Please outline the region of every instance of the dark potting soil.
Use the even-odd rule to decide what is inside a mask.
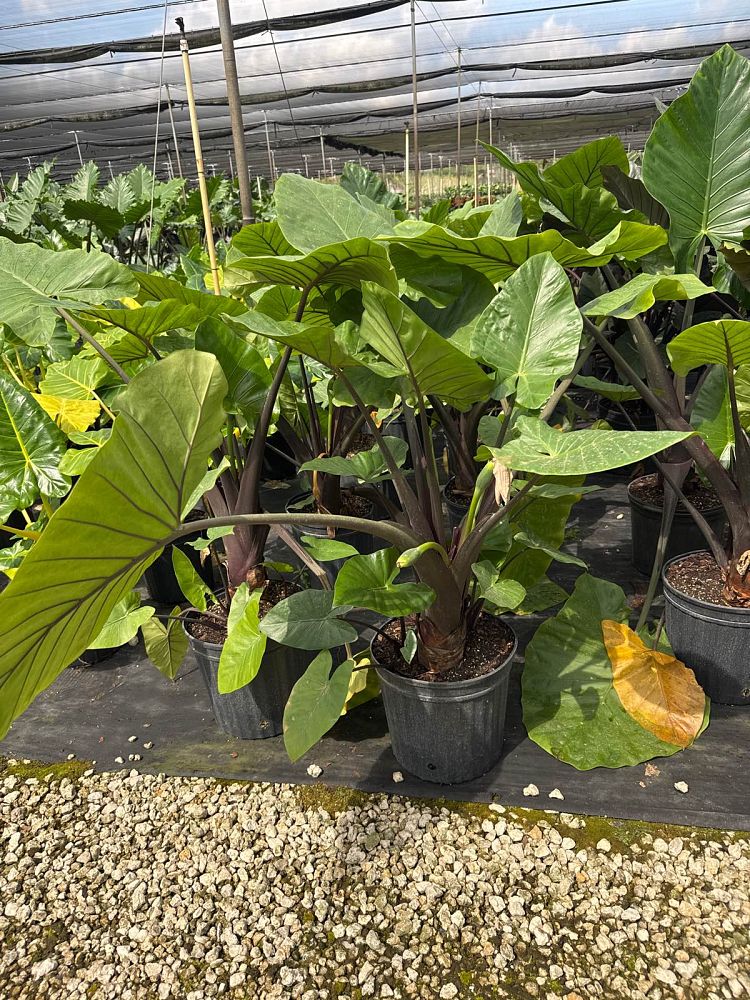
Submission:
[[[728,606],[722,595],[724,581],[722,571],[711,554],[702,552],[689,555],[669,567],[666,575],[671,586],[684,596],[720,605]]]
[[[628,486],[629,493],[639,502],[659,508],[663,508],[664,494],[663,487],[658,474],[650,474],[634,480]],[[689,476],[684,483],[682,490],[688,500],[701,512],[715,510],[720,504],[717,495],[711,487],[706,485],[696,476]]]
[[[372,504],[366,498],[353,493],[349,491],[341,491],[341,508],[339,512],[342,515],[363,518],[369,518],[372,514]],[[296,509],[300,512],[307,513],[320,513],[312,500],[306,507]]]
[[[454,504],[467,510],[469,508],[471,500],[471,495],[466,493],[455,490],[452,483],[448,483],[444,488],[444,494],[447,500]]]
[[[483,611],[467,634],[463,660],[458,666],[442,674],[437,678],[425,675],[414,656],[411,663],[406,662],[400,652],[402,641],[402,620],[392,620],[385,625],[373,641],[373,651],[379,664],[402,676],[420,680],[430,680],[436,682],[469,680],[489,673],[504,663],[513,648],[515,639],[511,629],[501,620]],[[410,615],[403,623],[406,629],[416,626],[416,618]]]
[[[200,641],[222,644],[227,640],[227,613],[221,605],[216,604],[209,607],[207,611],[188,621],[186,626],[191,635]],[[259,606],[259,616],[261,620],[269,610],[284,599],[301,590],[300,586],[287,581],[269,580],[264,587]]]

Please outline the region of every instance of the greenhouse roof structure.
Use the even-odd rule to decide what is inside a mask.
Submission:
[[[750,53],[750,18],[720,2],[708,12],[695,0],[652,5],[644,0],[455,0],[415,0],[420,150],[424,156],[456,158],[459,108],[463,127],[460,157],[467,163],[476,155],[478,139],[495,141],[525,158],[549,158],[599,135],[617,132],[631,149],[640,149],[660,107],[681,94],[702,58],[726,41],[745,54]],[[190,126],[175,17],[183,17],[188,37],[205,158],[217,171],[229,168],[232,140],[215,0],[70,0],[64,5],[46,0],[19,0],[0,11],[0,173],[11,173],[56,157],[60,177],[74,172],[83,156],[116,173],[154,157],[159,174],[166,174],[176,139],[186,170],[191,164]],[[231,9],[250,173],[269,174],[269,144],[275,169],[317,171],[359,156],[368,165],[403,162],[406,126],[412,118],[411,0],[322,0],[314,5],[297,0],[232,0]]]

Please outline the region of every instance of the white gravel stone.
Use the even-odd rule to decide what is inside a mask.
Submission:
[[[628,839],[613,825],[610,842],[582,817],[498,806],[492,809],[383,796],[340,796],[282,785],[225,784],[202,778],[169,778],[130,771],[59,781],[0,774],[0,1000],[147,1000],[330,1000],[337,985],[338,996],[403,1000],[519,995],[545,1000],[561,995],[571,1000],[644,1000],[646,994],[656,1000],[739,1000],[750,995],[750,892],[750,846],[744,836],[685,829],[662,839],[640,824]]]
[[[549,798],[551,799],[564,800],[564,796],[562,792],[558,788],[554,788],[549,794]]]
[[[687,783],[683,781],[679,781],[674,783],[674,787],[679,793],[685,794],[689,791],[689,787]]]
[[[400,783],[404,781],[403,773],[399,771],[395,771],[392,775],[392,779],[394,783]]]
[[[524,796],[531,797],[539,795],[539,790],[536,785],[532,783],[524,787],[523,792]]]
[[[307,767],[307,773],[310,777],[317,778],[321,776],[324,770],[317,764],[312,764]]]

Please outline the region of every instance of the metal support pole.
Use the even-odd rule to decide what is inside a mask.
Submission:
[[[320,142],[320,147],[322,164],[323,176],[326,172],[326,162],[324,140],[322,131],[321,129],[319,134]]]
[[[433,199],[435,195],[434,172],[434,154],[429,152],[430,165],[429,188],[429,196]]]
[[[84,162],[78,138],[78,132],[72,129],[72,133],[74,136],[76,146],[80,165],[83,166]]]
[[[107,163],[111,179],[114,179],[114,176],[112,168],[111,161],[107,161]]]
[[[409,196],[410,170],[409,171],[410,148],[410,138],[408,124],[405,128],[405,209],[408,214],[410,201]]]
[[[183,173],[179,148],[175,124],[172,107],[172,101],[168,85],[165,85],[165,89],[167,97],[167,104],[173,139],[178,173],[182,177]]]
[[[417,69],[416,40],[415,0],[410,0],[411,22],[412,68],[413,128],[414,183],[414,210],[418,219],[420,212],[420,168],[418,122],[418,92]]]
[[[244,226],[252,221],[252,199],[245,145],[244,127],[233,37],[229,0],[217,0],[217,8],[227,89],[227,96],[239,186],[240,202]]]
[[[304,167],[305,173],[305,178],[309,178],[309,154],[303,154]]]
[[[169,171],[170,180],[175,177],[173,164],[169,149],[167,149],[167,160]]]
[[[228,152],[228,163],[230,172],[230,176],[233,182],[234,181],[235,175],[232,158],[231,149]]]
[[[271,148],[270,139],[267,116],[267,113],[264,109],[263,113],[264,119],[264,126],[268,160],[269,168],[269,181],[272,186],[275,182],[273,156]]]
[[[490,156],[488,163],[487,179],[488,189],[488,204],[492,204],[493,167],[493,163],[494,157]],[[490,95],[489,118],[489,145],[493,147],[493,99]]]
[[[457,171],[456,175],[457,181],[457,192],[460,197],[461,177],[461,103],[462,71],[461,55],[462,51],[459,46],[458,51],[458,67],[457,82],[458,88],[457,111]]]
[[[206,239],[214,290],[217,295],[221,294],[216,254],[214,241],[210,206],[204,168],[199,128],[190,66],[188,42],[184,32],[184,24],[181,17],[176,19],[180,32],[180,49],[188,101],[194,150],[196,162],[196,168],[203,212]]]
[[[261,176],[256,176],[257,189],[258,195],[258,201],[260,202],[262,199]]]
[[[473,159],[473,163],[474,197],[474,206],[477,207],[479,200],[479,194],[478,171],[478,160],[476,156]]]

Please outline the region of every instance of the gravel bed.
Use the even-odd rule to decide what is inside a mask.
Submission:
[[[311,786],[228,784],[209,779],[83,771],[66,778],[7,761],[0,782],[0,989],[2,1000],[91,997],[129,1000],[227,998],[424,998],[494,997],[588,1000],[592,997],[713,1000],[750,997],[750,847],[746,835],[635,824],[518,808],[420,801]]]

